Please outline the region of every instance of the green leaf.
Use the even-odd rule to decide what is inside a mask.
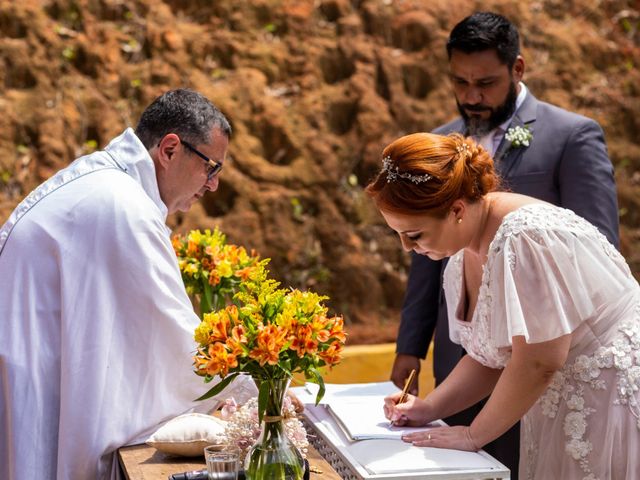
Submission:
[[[322,376],[318,370],[314,368],[309,370],[309,375],[310,373],[312,383],[316,383],[319,387],[318,393],[316,397],[315,404],[317,406],[323,397],[326,390],[324,382]]]
[[[228,386],[239,374],[238,372],[233,374],[229,375],[223,379],[217,384],[210,389],[210,390],[200,397],[194,400],[199,401],[205,400],[214,396],[218,394],[224,390]]]
[[[211,286],[209,284],[207,279],[203,278],[203,293],[201,297],[200,305],[200,309],[201,317],[203,318],[205,313],[209,313],[213,311],[214,304],[213,303],[213,298]]]
[[[269,393],[270,388],[269,381],[263,380],[260,384],[259,388],[258,403],[258,417],[259,423],[262,423],[267,404]]]

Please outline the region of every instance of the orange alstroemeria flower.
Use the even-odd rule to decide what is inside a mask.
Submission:
[[[226,311],[221,311],[221,312],[212,314],[208,314],[210,319],[209,323],[210,323],[211,330],[209,336],[209,342],[225,342],[228,337],[228,333],[230,329],[230,317]],[[205,315],[205,319],[207,319],[207,315]]]
[[[223,377],[227,375],[230,368],[235,368],[238,364],[236,356],[228,351],[222,343],[215,343],[209,346],[209,355],[211,358],[211,362],[218,368],[219,374]]]
[[[196,370],[201,373],[204,372],[209,376],[219,375],[223,377],[227,375],[230,368],[235,368],[238,364],[236,356],[232,353],[228,352],[223,343],[217,342],[210,345],[206,353],[200,348],[199,352],[202,357],[198,356],[194,358],[196,365]]]
[[[328,323],[328,319],[323,315],[317,315],[312,318],[311,327],[315,334],[316,339],[320,342],[324,342],[328,341],[331,336],[330,331],[326,328]]]
[[[254,269],[254,267],[246,267],[236,271],[235,274],[236,275],[241,278],[242,281],[247,281],[252,273]]]
[[[212,286],[214,286],[214,287],[220,283],[221,279],[217,271],[212,269],[209,273],[208,283]]]
[[[227,257],[232,264],[238,263],[240,254],[244,249],[235,245],[227,245]]]
[[[286,340],[286,331],[274,325],[268,325],[261,328],[258,333],[256,339],[256,347],[249,353],[249,357],[258,361],[262,367],[267,363],[270,365],[274,365],[278,364],[279,356],[281,350]]]
[[[172,237],[171,243],[173,248],[177,254],[182,248],[182,242],[178,235]]]
[[[327,350],[319,352],[318,354],[322,360],[324,360],[327,365],[334,365],[340,362],[343,345],[338,342],[333,342]]]
[[[335,338],[342,342],[346,342],[346,334],[344,331],[344,321],[342,317],[337,316],[330,319],[330,321],[333,321],[332,325],[329,332],[329,338]]]
[[[197,257],[199,252],[199,245],[193,241],[189,240],[187,246],[187,255],[190,256]]]
[[[289,338],[291,342],[290,349],[296,351],[299,358],[304,357],[307,353],[312,355],[316,353],[318,348],[318,342],[313,337],[313,331],[310,325],[303,325],[298,327],[295,335],[291,335]]]
[[[237,325],[232,328],[231,335],[232,336],[228,337],[226,343],[229,348],[233,354],[238,355],[242,354],[244,350],[243,351],[242,345],[247,345],[248,341],[246,337],[246,328],[242,325]]]

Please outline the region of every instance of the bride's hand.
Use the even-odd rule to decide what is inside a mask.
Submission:
[[[423,426],[433,419],[430,414],[427,402],[411,394],[407,395],[406,401],[400,404],[398,402],[403,393],[399,392],[389,396],[384,399],[384,409],[385,417],[391,421],[395,426]]]
[[[472,438],[470,432],[470,428],[466,426],[456,426],[452,427],[442,426],[427,430],[403,435],[402,440],[413,445],[421,447],[427,447],[444,448],[468,451],[478,451],[479,447],[475,443]]]

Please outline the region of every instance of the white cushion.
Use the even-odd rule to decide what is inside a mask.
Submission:
[[[226,421],[213,416],[197,413],[190,413],[181,415],[167,422],[157,430],[146,440],[147,444],[165,453],[180,456],[198,456],[203,455],[203,450],[206,446],[213,445],[225,446],[226,442],[225,429]]]

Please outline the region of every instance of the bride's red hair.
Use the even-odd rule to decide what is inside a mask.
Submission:
[[[379,209],[405,214],[427,213],[440,217],[446,215],[455,200],[463,198],[470,202],[474,202],[498,187],[499,179],[494,170],[492,158],[483,148],[472,140],[456,133],[445,136],[428,133],[416,133],[399,138],[387,146],[383,152],[383,158],[389,158],[394,169],[403,174],[409,174],[404,177],[389,178],[387,169],[383,168],[365,190],[368,195],[372,197]],[[429,180],[416,183],[406,176],[418,177],[430,176]]]

